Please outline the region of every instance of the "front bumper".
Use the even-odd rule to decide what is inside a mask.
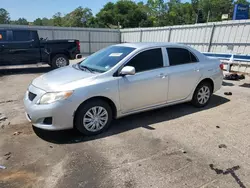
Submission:
[[[25,95],[24,100],[24,105],[27,119],[36,127],[47,130],[60,130],[69,129],[73,128],[73,117],[75,108],[73,106],[72,102],[69,100],[65,100],[59,101],[49,104],[42,105],[36,104],[37,102],[40,98],[46,92],[32,85],[30,85],[28,90]],[[28,92],[33,92],[36,96],[33,100],[29,100]],[[52,118],[52,122],[48,124],[45,121],[46,118]]]

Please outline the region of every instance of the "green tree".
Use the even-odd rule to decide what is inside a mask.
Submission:
[[[42,20],[42,25],[47,26],[53,26],[54,24],[53,23],[53,19],[49,19],[44,17]]]
[[[37,19],[33,21],[33,25],[42,26],[54,26],[54,24],[53,19],[49,19],[44,17],[45,18],[40,19],[42,18],[37,18]]]
[[[9,24],[10,23],[10,19],[9,14],[5,9],[1,8],[0,9],[0,24]]]
[[[19,18],[18,20],[12,21],[11,20],[11,24],[22,25],[29,25],[29,22],[24,18]]]
[[[191,0],[191,3],[193,11],[197,14],[198,13],[199,5],[200,0]]]
[[[105,5],[104,6],[96,16],[99,23],[100,23],[106,27],[111,27],[108,25],[115,25],[119,23],[116,23],[114,10],[115,6],[115,4],[111,2],[110,2]]]
[[[151,14],[153,16],[157,17],[165,13],[165,12],[168,7],[167,8],[167,3],[164,2],[164,0],[148,0],[147,3],[147,5],[149,9],[149,14]]]
[[[99,22],[99,21],[96,17],[92,17],[88,19],[86,25],[86,27],[95,28],[105,28],[106,27],[103,23]]]
[[[168,7],[167,3],[164,2],[164,0],[149,0],[147,1],[148,13],[150,17],[149,19],[152,20],[154,26],[161,26],[165,24],[166,15],[166,11]]]
[[[202,11],[203,15],[206,21],[207,20],[209,14],[209,21],[221,21],[221,18],[222,14],[229,14],[233,11],[232,8],[233,0],[200,0],[199,5],[199,7]]]
[[[119,25],[123,27],[123,28],[144,27],[148,27],[153,25],[152,21],[149,18],[147,11],[148,11],[147,7],[142,3],[144,2],[140,2],[137,4],[132,1],[125,1],[120,0],[119,2],[113,3],[110,2],[105,5],[96,16],[97,19],[99,23],[107,27],[115,28]]]
[[[63,21],[62,14],[59,12],[57,13],[54,15],[53,15],[52,19],[54,27],[55,26],[63,26]]]
[[[88,27],[88,20],[92,19],[93,15],[91,10],[92,9],[79,7],[75,9],[75,10],[68,14],[64,17],[63,26],[72,27]]]
[[[38,18],[33,21],[33,25],[39,26],[43,26],[43,23],[41,18]]]

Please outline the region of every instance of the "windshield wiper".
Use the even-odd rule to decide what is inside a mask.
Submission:
[[[89,72],[93,73],[93,70],[86,66],[82,65],[79,64],[79,67],[82,71],[84,69],[89,71]]]

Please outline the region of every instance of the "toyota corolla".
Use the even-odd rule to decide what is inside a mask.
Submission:
[[[24,99],[24,103],[27,117],[35,127],[48,130],[59,130],[75,128],[86,135],[95,135],[107,129],[113,119],[144,111],[190,101],[195,107],[203,107],[208,104],[213,93],[221,88],[223,76],[222,71],[222,66],[218,60],[208,58],[201,53],[191,47],[180,44],[166,43],[126,43],[108,47],[97,52],[91,55],[81,62],[77,64],[72,65],[55,70],[36,78],[29,86]]]

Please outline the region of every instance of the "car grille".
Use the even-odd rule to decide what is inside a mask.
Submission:
[[[29,92],[28,95],[29,100],[31,101],[35,100],[34,99],[37,95],[31,92]]]

